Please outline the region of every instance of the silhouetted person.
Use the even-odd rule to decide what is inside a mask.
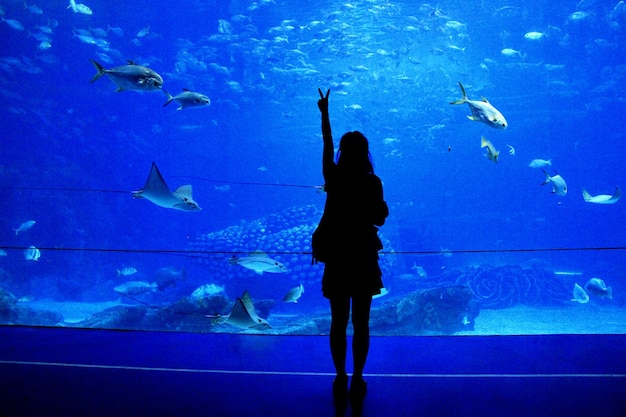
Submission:
[[[323,257],[316,256],[314,242],[314,256],[325,263],[322,285],[323,296],[329,299],[332,317],[330,333],[330,346],[336,374],[333,384],[333,393],[336,399],[346,398],[348,393],[348,377],[346,373],[347,328],[352,300],[352,317],[353,331],[352,350],[354,367],[349,396],[353,399],[362,399],[366,392],[366,383],[363,378],[363,372],[369,348],[369,321],[372,296],[380,293],[383,286],[377,253],[383,247],[377,234],[378,226],[383,225],[389,213],[384,198],[381,179],[376,176],[371,162],[367,138],[358,131],[348,132],[341,138],[335,162],[328,107],[329,89],[325,96],[319,88],[320,97],[318,105],[321,112],[323,143],[323,173],[327,195],[323,217],[317,230],[323,227]]]

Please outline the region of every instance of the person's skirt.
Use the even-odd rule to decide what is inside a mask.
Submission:
[[[322,288],[323,296],[330,299],[336,297],[373,296],[381,293],[381,288],[383,288],[382,275],[378,262],[378,254],[365,256],[347,257],[327,262],[325,265],[322,282]]]

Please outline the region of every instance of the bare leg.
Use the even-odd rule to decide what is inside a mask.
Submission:
[[[346,356],[347,344],[346,331],[349,319],[350,309],[350,300],[347,296],[330,299],[331,313],[330,344],[331,353],[337,376],[342,376],[346,375]]]
[[[354,365],[354,369],[353,378],[362,378],[363,372],[369,349],[369,323],[371,302],[372,300],[371,296],[362,296],[358,297],[353,297],[352,304],[352,322],[354,330],[354,334],[352,344],[352,349]]]

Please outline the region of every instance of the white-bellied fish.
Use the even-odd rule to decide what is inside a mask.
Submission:
[[[510,48],[505,48],[501,50],[501,54],[508,57],[513,57],[517,56],[520,57],[522,56],[520,51]]]
[[[540,185],[544,185],[550,183],[552,186],[552,193],[555,193],[560,196],[565,196],[567,193],[567,186],[565,181],[559,173],[555,171],[556,175],[550,176],[546,171],[542,169],[542,171],[546,178],[544,182]]]
[[[145,91],[152,91],[161,89],[163,83],[163,79],[158,73],[151,69],[143,66],[137,65],[131,61],[126,65],[115,67],[111,69],[106,69],[96,61],[90,60],[98,72],[89,82],[93,83],[105,74],[118,86],[117,92],[128,90]]]
[[[584,288],[588,293],[592,294],[601,298],[605,298],[612,299],[612,288],[607,286],[605,282],[601,278],[596,277],[592,278],[585,284]]]
[[[483,97],[482,101],[474,100],[469,100],[462,84],[458,81],[462,94],[462,98],[452,102],[450,104],[456,105],[461,104],[468,104],[472,115],[467,117],[471,120],[481,122],[497,129],[503,129],[507,128],[508,124],[504,116]]]
[[[211,102],[209,98],[205,95],[185,89],[183,89],[183,92],[175,96],[173,96],[163,89],[168,98],[163,105],[165,107],[173,101],[177,101],[180,105],[176,110],[181,110],[188,107],[204,107],[209,106]]]
[[[69,2],[69,6],[66,8],[70,9],[71,8],[74,13],[76,13],[88,15],[92,15],[93,13],[91,9],[87,6],[81,3],[76,4],[75,0],[70,0]]]
[[[550,159],[546,160],[540,159],[534,159],[527,165],[531,168],[541,168],[552,165],[552,160]]]
[[[298,300],[304,292],[304,288],[302,284],[300,284],[300,285],[289,290],[283,298],[284,303],[285,302],[290,302],[297,303]]]
[[[496,150],[492,143],[483,136],[481,138],[481,148],[486,148],[487,150],[487,154],[483,155],[486,157],[490,160],[496,163],[498,162],[499,151]]]
[[[207,298],[219,294],[224,293],[224,287],[211,283],[207,284],[204,284],[192,292],[191,297],[196,299]]]
[[[12,28],[19,31],[24,31],[25,29],[24,25],[20,22],[14,19],[6,19],[2,16],[0,14],[0,18]]]
[[[423,267],[421,266],[416,265],[415,261],[412,266],[411,269],[416,271],[415,273],[418,277],[423,278],[427,278],[427,273]]]
[[[33,220],[29,220],[21,224],[17,229],[13,229],[15,232],[16,236],[20,233],[28,230],[37,222]]]
[[[543,39],[546,33],[534,31],[529,31],[531,32],[528,32],[524,35],[525,39],[532,41],[537,41]]]
[[[577,283],[575,283],[573,291],[573,297],[571,300],[582,304],[586,303],[590,300],[588,295],[582,287]]]
[[[151,283],[144,281],[129,281],[115,287],[114,286],[114,291],[125,295],[139,295],[148,292],[158,292],[158,287],[157,283]]]
[[[24,258],[29,261],[37,261],[41,258],[41,253],[39,249],[34,246],[30,245],[24,252]]]
[[[582,192],[585,202],[599,204],[614,204],[619,200],[621,196],[621,192],[619,187],[616,187],[615,191],[614,191],[613,195],[602,194],[600,195],[592,196],[583,188]]]
[[[264,252],[258,250],[245,257],[240,257],[234,256],[228,259],[231,265],[240,265],[255,272],[262,276],[264,272],[273,273],[283,273],[287,272],[287,268],[281,263],[272,259]]]
[[[127,276],[134,275],[136,272],[137,274],[137,269],[133,267],[124,267],[120,269],[117,269],[117,276]]]
[[[142,190],[132,192],[134,198],[143,198],[161,207],[174,209],[184,211],[200,211],[202,210],[193,199],[191,185],[184,185],[180,187],[175,191],[171,192],[159,171],[155,163],[153,162],[149,176]]]

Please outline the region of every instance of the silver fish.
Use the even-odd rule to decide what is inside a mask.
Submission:
[[[567,193],[567,186],[565,181],[557,171],[555,176],[550,176],[546,171],[542,169],[542,171],[546,177],[545,181],[541,184],[544,185],[550,183],[552,184],[553,192],[560,196],[565,196]]]
[[[128,90],[151,91],[161,89],[163,83],[163,79],[158,73],[151,69],[146,67],[134,64],[131,60],[128,65],[119,66],[111,69],[106,69],[96,61],[90,60],[98,72],[89,82],[93,83],[105,74],[118,86],[117,92]]]
[[[70,0],[69,4],[68,9],[71,8],[74,13],[78,13],[88,15],[92,15],[93,13],[91,9],[87,6],[81,3],[76,4],[75,0]]]
[[[542,168],[549,165],[552,165],[552,160],[550,159],[546,160],[540,159],[534,159],[527,165],[531,168]]]
[[[163,105],[165,107],[173,101],[177,101],[180,105],[176,110],[181,110],[187,107],[200,107],[209,106],[211,102],[209,98],[205,95],[195,92],[190,91],[186,89],[183,89],[183,92],[175,96],[173,96],[163,89],[168,98]]]
[[[16,229],[13,229],[16,233],[17,236],[20,232],[23,232],[30,229],[36,222],[37,221],[31,220],[23,223]]]
[[[200,211],[202,210],[193,199],[191,185],[184,185],[180,187],[175,191],[171,192],[159,171],[155,163],[153,162],[150,174],[142,190],[133,192],[133,198],[144,198],[161,207],[174,209],[184,211]]]
[[[266,253],[258,250],[245,257],[241,257],[234,256],[229,259],[230,265],[239,265],[252,270],[262,276],[264,272],[275,273],[282,273],[287,272],[287,268],[281,263],[270,258]]]
[[[133,267],[124,267],[122,268],[117,270],[117,276],[129,276],[134,274],[137,273],[137,269]]]
[[[302,284],[300,284],[300,285],[289,290],[285,296],[283,297],[283,301],[286,302],[290,302],[297,303],[298,300],[304,292],[304,288]]]
[[[499,151],[496,150],[492,143],[483,136],[481,138],[481,148],[487,148],[487,153],[485,156],[490,160],[496,162],[494,163],[498,163],[498,161]]]
[[[500,129],[507,129],[508,124],[503,115],[483,97],[482,101],[474,100],[469,100],[462,84],[458,81],[462,94],[462,98],[452,102],[450,104],[456,105],[461,104],[468,104],[472,114],[468,119],[484,123],[493,128]]]
[[[612,195],[601,194],[601,195],[592,196],[583,188],[582,192],[585,202],[599,204],[614,204],[619,200],[621,196],[621,192],[619,187],[616,187],[614,194]]]
[[[158,287],[157,283],[150,283],[143,281],[130,281],[114,287],[114,291],[125,295],[137,295],[142,294],[148,292],[158,292]]]
[[[584,288],[587,292],[602,298],[612,299],[612,288],[607,286],[605,282],[601,278],[593,277],[585,284]]]

